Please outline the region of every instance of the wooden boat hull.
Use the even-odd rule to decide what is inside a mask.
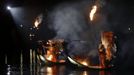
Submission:
[[[67,57],[70,63],[80,68],[91,69],[97,69],[95,70],[99,69],[98,70],[110,69],[114,67],[115,66],[111,65],[107,67],[102,67],[98,65],[84,65],[71,58],[69,55],[68,57]]]
[[[52,65],[65,64],[66,62],[66,60],[61,61],[63,62],[59,61],[55,62],[47,60],[45,56],[39,55],[38,54],[39,58],[38,60],[40,60],[40,63],[43,65]]]

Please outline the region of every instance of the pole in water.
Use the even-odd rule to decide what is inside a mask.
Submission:
[[[32,71],[32,62],[33,64],[32,59],[32,55],[33,57],[32,53],[32,49],[30,49],[30,71]]]
[[[20,65],[21,75],[23,75],[23,55],[21,50],[20,59]]]
[[[33,52],[33,75],[37,74],[36,73],[36,64],[35,57],[36,59],[35,51],[34,49]]]
[[[23,66],[23,55],[21,50],[20,60],[20,64],[22,68]]]
[[[5,53],[5,63],[7,66],[7,55]]]
[[[33,52],[33,63],[36,64],[36,60],[35,49]]]
[[[32,63],[32,58],[33,54],[32,53],[32,49],[30,49],[30,66]]]

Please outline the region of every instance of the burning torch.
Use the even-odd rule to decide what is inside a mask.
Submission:
[[[90,21],[93,21],[95,13],[96,13],[97,9],[97,5],[94,5],[92,8],[91,12],[89,13]]]
[[[38,26],[42,23],[43,15],[41,14],[38,16],[37,17],[35,20],[34,24],[34,28],[37,28],[38,30]]]

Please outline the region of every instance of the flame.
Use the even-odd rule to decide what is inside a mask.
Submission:
[[[103,44],[105,49],[107,49],[108,43],[103,37],[102,41],[102,45]]]
[[[81,62],[83,65],[88,66],[88,63],[85,61]]]
[[[97,6],[95,4],[92,8],[92,9],[90,13],[90,20],[92,21],[94,17],[94,13],[95,14],[97,10]]]
[[[46,56],[47,60],[51,61],[56,62],[56,55],[53,53],[55,49],[53,47],[49,47],[49,50],[48,48]]]
[[[35,27],[37,28],[39,24],[38,20],[37,19],[34,23]]]
[[[37,28],[38,28],[39,24],[41,24],[43,17],[43,15],[41,13],[40,15],[36,17],[34,24],[34,27]]]
[[[48,55],[47,58],[48,60],[52,61],[53,57],[53,55]]]
[[[101,38],[102,44],[105,46],[103,47],[107,50],[105,51],[106,53],[106,58],[107,60],[111,60],[112,56],[112,51],[111,50],[113,42],[113,33],[111,32],[104,32],[101,34]]]

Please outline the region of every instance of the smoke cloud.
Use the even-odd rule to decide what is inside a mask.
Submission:
[[[54,37],[59,39],[60,38],[64,39],[69,43],[68,48],[70,54],[73,55],[79,55],[84,54],[91,57],[97,57],[98,50],[98,46],[100,42],[100,35],[101,31],[109,30],[107,23],[106,16],[101,14],[102,13],[96,13],[95,17],[96,21],[90,22],[89,17],[88,18],[91,9],[92,7],[92,2],[82,1],[84,2],[69,3],[65,3],[61,4],[54,9],[49,15],[49,19],[51,20],[51,24],[49,26],[50,28],[55,30],[57,35]]]
[[[55,39],[56,38],[60,39],[58,38],[64,39],[69,43],[68,48],[70,56],[71,55],[84,55],[88,57],[97,58],[98,58],[98,46],[100,42],[101,36],[100,38],[100,33],[103,31],[113,31],[117,35],[118,41],[119,42],[117,46],[118,47],[119,61],[118,63],[122,62],[124,58],[127,58],[128,61],[124,62],[124,64],[128,64],[131,60],[130,58],[133,56],[134,52],[130,53],[126,50],[133,49],[134,49],[133,45],[132,47],[133,42],[131,41],[127,41],[127,43],[124,43],[124,40],[123,40],[121,35],[124,34],[123,36],[125,36],[127,35],[124,30],[124,28],[127,28],[123,25],[125,24],[129,21],[124,21],[126,17],[126,13],[122,11],[127,11],[125,10],[120,8],[119,10],[117,7],[111,6],[113,4],[109,4],[104,1],[105,0],[99,0],[101,1],[96,3],[98,4],[96,5],[100,4],[98,9],[95,15],[94,21],[91,22],[89,19],[89,13],[92,7],[95,3],[93,4],[93,2],[85,0],[85,1],[72,2],[68,3],[64,3],[60,4],[57,6],[51,11],[48,13],[50,24],[49,22],[49,27],[55,31],[56,33]],[[128,16],[130,16],[129,14]],[[128,39],[127,37],[126,39]],[[118,11],[120,12],[117,12]]]

